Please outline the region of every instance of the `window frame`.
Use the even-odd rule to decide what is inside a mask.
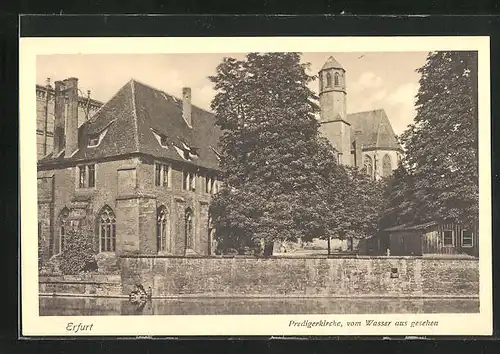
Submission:
[[[473,248],[474,246],[474,232],[469,230],[461,230],[461,247],[464,248]],[[466,232],[470,232],[470,245],[468,244],[464,244],[464,233]]]
[[[454,230],[446,229],[441,231],[441,235],[443,244],[443,247],[454,247],[455,245],[455,235]],[[451,244],[446,244],[445,241],[446,238],[445,235],[446,232],[451,232]]]
[[[338,72],[337,71],[334,75],[333,82],[334,86],[340,86],[340,76]]]
[[[99,253],[116,253],[116,239],[117,241],[116,232],[116,215],[111,207],[105,205],[100,211],[98,215],[98,222],[97,229],[99,244]],[[102,215],[104,212],[108,212],[108,216],[113,216],[108,219],[110,219],[110,223],[103,223]],[[102,232],[103,225],[108,226],[109,224],[109,234],[107,234],[106,229],[104,235],[104,239]],[[106,247],[107,243],[106,240],[110,240],[110,248]],[[105,236],[108,235],[108,237]]]
[[[196,191],[196,180],[198,176],[196,173],[185,169],[183,171],[183,176],[182,189],[186,191]]]
[[[171,173],[172,175],[171,168],[172,170],[171,164],[163,162],[158,161],[154,161],[154,183],[155,187],[163,188],[167,188],[170,189],[171,187]],[[157,175],[157,167],[160,166],[160,171],[159,176]],[[166,169],[166,180],[165,177],[165,167]],[[158,176],[160,180],[156,180]]]
[[[99,145],[100,141],[100,135],[94,136],[96,135],[89,135],[88,138],[87,143],[87,147],[95,147]]]
[[[97,177],[98,163],[88,163],[86,164],[78,164],[76,167],[76,189],[81,190],[90,190],[96,188],[97,181]],[[93,176],[92,181],[94,185],[90,186],[90,166],[93,166]],[[82,170],[84,175],[83,186],[82,183]]]
[[[374,165],[373,160],[374,160],[370,155],[366,154],[363,157],[363,165],[366,170],[366,174],[373,178],[374,169]],[[369,164],[366,163],[369,162]]]
[[[326,83],[325,87],[332,87],[333,80],[332,76],[330,72],[327,72],[326,75]]]
[[[391,156],[387,153],[383,156],[382,161],[382,173],[384,177],[388,177],[392,175],[392,160]]]
[[[158,254],[169,252],[171,248],[170,243],[171,234],[170,225],[170,214],[169,210],[165,205],[161,205],[157,210],[156,230],[157,250]]]

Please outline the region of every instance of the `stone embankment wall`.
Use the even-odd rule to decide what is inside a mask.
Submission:
[[[208,257],[198,258],[185,258],[128,256],[121,259],[122,294],[128,294],[138,282],[146,288],[152,287],[153,297],[328,297],[477,297],[479,293],[479,272],[478,259],[403,257],[300,258],[276,258],[264,259],[235,257],[231,258]]]
[[[39,293],[42,295],[61,295],[100,296],[104,297],[115,296],[119,296],[122,294],[121,275],[86,274],[82,275],[71,275],[49,276],[39,276]]]

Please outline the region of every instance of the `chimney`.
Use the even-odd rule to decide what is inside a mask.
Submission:
[[[191,88],[185,87],[182,89],[183,99],[183,108],[182,106],[183,112],[183,117],[184,119],[187,123],[189,127],[192,127],[191,110],[192,112],[191,97]]]
[[[78,148],[78,98],[79,100],[78,92],[78,78],[69,78],[64,80],[66,97],[67,97],[66,119],[65,144],[65,157],[70,157]]]
[[[362,131],[360,130],[356,130],[355,133],[355,159],[356,167],[361,168],[363,167],[362,153],[361,148],[360,138],[362,134]]]
[[[54,98],[55,102],[54,109],[54,139],[53,156],[57,156],[64,148],[65,140],[65,118],[64,113],[65,109],[64,88],[64,83],[61,81],[54,81],[55,89]]]

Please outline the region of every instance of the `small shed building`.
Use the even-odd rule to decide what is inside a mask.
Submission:
[[[425,224],[413,225],[401,225],[385,229],[374,236],[363,241],[363,243],[360,247],[360,252],[368,255],[419,256],[430,254],[468,254],[474,256],[478,256],[479,252],[478,243],[478,235],[477,228],[467,229],[456,223],[446,223],[430,222]]]

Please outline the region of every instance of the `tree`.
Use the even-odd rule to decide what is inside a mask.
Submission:
[[[217,92],[212,104],[217,124],[223,132],[220,142],[222,167],[224,182],[221,192],[212,200],[211,211],[219,237],[233,239],[244,236],[251,245],[262,241],[269,246],[276,240],[310,239],[324,234],[329,211],[325,194],[336,164],[331,146],[317,135],[319,124],[315,117],[318,107],[315,102],[317,98],[307,85],[314,77],[306,73],[307,64],[300,63],[300,53],[250,53],[242,60],[227,58],[217,67],[217,75],[210,77]]]
[[[402,163],[400,163],[397,169],[393,171],[393,175],[385,181],[384,192],[385,205],[379,222],[379,228],[383,229],[399,225],[410,223],[414,220],[416,212],[416,203],[414,199],[414,189],[413,176],[410,175]]]
[[[417,113],[413,123],[403,134],[401,139],[406,149],[406,163],[413,182],[413,198],[414,222],[423,222],[433,220],[458,222],[468,226],[478,222],[478,152],[477,77],[477,52],[457,52],[436,52],[430,53],[424,66],[417,70],[421,75],[420,88],[417,95],[416,108]]]
[[[330,188],[328,192],[329,217],[327,221],[327,232],[325,235],[328,241],[332,238],[342,239],[351,238],[358,239],[367,237],[372,235],[376,232],[379,220],[384,203],[384,185],[382,181],[373,181],[364,169],[360,169],[356,167],[338,166],[339,172],[331,175],[332,179],[330,185],[336,188]]]

